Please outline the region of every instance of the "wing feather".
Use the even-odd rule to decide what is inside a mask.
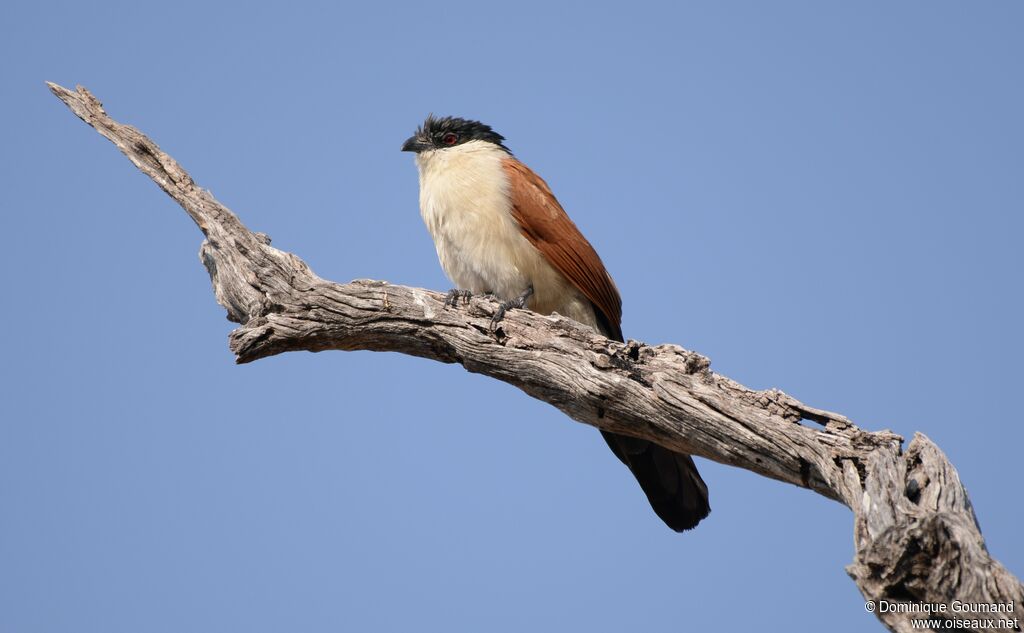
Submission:
[[[609,330],[606,335],[621,340],[621,298],[615,284],[597,253],[565,212],[544,180],[517,159],[510,157],[504,160],[503,166],[509,180],[513,216],[523,234],[535,248],[593,304],[600,320],[606,322]]]

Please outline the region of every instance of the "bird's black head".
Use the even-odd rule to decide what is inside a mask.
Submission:
[[[454,117],[445,117],[439,118],[429,115],[423,124],[417,130],[416,134],[406,140],[402,147],[402,151],[411,151],[417,153],[425,151],[450,148],[475,140],[485,141],[493,144],[507,152],[508,148],[503,144],[504,138],[489,126],[477,121]]]

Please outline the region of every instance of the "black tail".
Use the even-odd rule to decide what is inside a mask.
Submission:
[[[710,513],[707,488],[689,455],[674,452],[649,441],[602,431],[602,435],[615,455],[632,471],[657,515],[672,529],[679,532],[693,528]]]
[[[679,532],[693,528],[710,513],[707,488],[690,455],[674,452],[649,441],[602,431],[603,436],[613,452],[633,473],[657,515],[673,530]],[[603,312],[594,304],[599,330],[611,339],[624,341],[620,325],[608,320]]]

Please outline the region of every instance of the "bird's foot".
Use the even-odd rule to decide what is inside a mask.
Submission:
[[[499,324],[503,319],[507,310],[513,308],[520,309],[524,308],[529,297],[533,295],[534,289],[531,284],[521,295],[510,300],[506,301],[499,304],[498,308],[492,318],[490,324],[491,331],[496,331]]]
[[[458,306],[459,299],[462,299],[464,303],[468,304],[472,296],[472,292],[469,290],[452,288],[447,294],[444,303],[445,308],[449,306],[454,307]]]

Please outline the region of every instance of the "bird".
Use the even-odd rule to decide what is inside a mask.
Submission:
[[[492,320],[492,328],[501,321],[507,310],[525,308],[541,314],[558,313],[593,328],[607,338],[622,342],[620,293],[596,251],[565,212],[546,182],[510,152],[504,137],[482,122],[456,117],[430,115],[402,145],[402,151],[414,153],[419,176],[419,202],[421,215],[432,237],[441,266],[455,287],[445,297],[445,308],[467,301],[474,295],[491,295],[500,302]],[[710,513],[707,488],[691,456],[668,449],[647,440],[601,431],[612,452],[633,474],[658,517],[671,529],[680,533],[694,527]]]

